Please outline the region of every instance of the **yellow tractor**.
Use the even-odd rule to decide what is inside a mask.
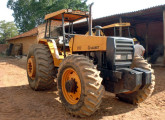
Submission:
[[[104,29],[113,28],[114,32],[114,36],[118,36],[116,35],[117,33],[117,28],[123,28],[121,29],[126,28],[127,28],[128,32],[128,37],[131,37],[130,30],[130,26],[131,24],[127,22],[122,22],[124,23],[116,23],[108,25],[107,25],[101,28]],[[119,32],[119,36],[122,36],[122,32],[123,31]]]
[[[148,63],[143,58],[139,57],[134,57],[134,45],[133,40],[129,38],[100,36],[99,28],[96,35],[97,36],[92,36],[92,24],[91,13],[82,11],[75,11],[71,9],[62,9],[62,10],[49,14],[45,16],[46,23],[45,32],[45,38],[39,40],[39,44],[35,44],[30,47],[29,52],[27,56],[27,74],[29,85],[35,91],[48,89],[52,87],[55,77],[57,81],[57,86],[59,94],[60,99],[62,103],[68,112],[75,116],[85,117],[89,116],[95,112],[99,107],[102,101],[102,99],[105,90],[115,94],[118,99],[134,104],[137,104],[144,101],[148,97],[150,96],[153,91],[154,87],[154,78],[153,71]],[[84,18],[89,18],[89,35],[85,35],[73,34],[73,23]],[[52,36],[51,23],[53,21],[62,21],[62,31],[56,34],[58,36]],[[69,23],[68,24],[70,28],[66,34],[65,24]]]
[[[130,28],[129,28],[131,24],[127,22],[122,22],[124,23],[116,23],[108,25],[102,27],[100,26],[96,26],[93,28],[95,31],[94,33],[92,30],[92,35],[95,36],[97,35],[95,34],[99,34],[96,32],[101,32],[99,33],[101,37],[102,36],[106,36],[105,35],[103,31],[105,29],[113,28],[114,30],[114,35],[112,36],[117,36],[116,33],[117,32],[116,28],[120,28],[120,27],[124,28],[127,27],[128,31],[128,37],[131,37],[130,32]],[[89,34],[89,30],[88,32],[84,35],[88,35]],[[121,34],[120,36],[122,36]],[[99,29],[101,30],[98,30]]]

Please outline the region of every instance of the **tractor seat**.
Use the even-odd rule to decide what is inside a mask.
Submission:
[[[63,36],[57,36],[59,37],[55,40],[57,44],[58,45],[63,45]],[[66,41],[65,46],[69,46],[69,41],[66,37]]]

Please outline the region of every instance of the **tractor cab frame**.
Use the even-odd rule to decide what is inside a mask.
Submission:
[[[81,20],[85,18],[87,19],[87,23],[88,22],[89,14],[89,12],[83,11],[78,11],[80,10],[75,11],[71,9],[63,9],[56,12],[52,13],[51,13],[45,16],[46,23],[45,32],[45,37],[46,39],[50,39],[51,37],[51,25],[52,21],[62,21],[62,29],[63,43],[63,47],[64,57],[66,57],[66,53],[65,49],[66,45],[66,36],[70,39],[73,35],[74,37],[73,24],[75,22]],[[66,33],[65,28],[65,23],[67,23],[69,27],[68,32],[69,33]],[[54,38],[55,39],[57,39],[58,36]]]

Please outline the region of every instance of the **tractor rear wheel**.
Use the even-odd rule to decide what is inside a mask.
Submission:
[[[86,57],[82,55],[71,55],[67,57],[66,57],[61,64],[58,71],[57,82],[60,99],[61,99],[62,103],[68,112],[75,116],[77,116],[84,117],[89,116],[95,112],[97,110],[101,103],[104,90],[104,88],[101,83],[102,79],[99,74],[101,73],[96,69],[96,68],[92,62]]]
[[[133,104],[137,104],[142,102],[148,98],[150,96],[151,96],[152,93],[154,89],[155,83],[155,77],[153,69],[151,69],[151,65],[147,63],[148,62],[141,57],[135,57],[132,64],[131,68],[140,68],[148,70],[152,72],[151,78],[151,82],[150,86],[146,87],[134,92],[122,93],[116,95],[119,99],[120,100]]]
[[[53,63],[53,59],[49,49],[48,46],[41,44],[35,44],[30,47],[29,52],[27,56],[27,74],[29,85],[33,90],[41,90],[50,89],[52,86],[54,82],[54,76],[56,75],[55,70],[54,64]]]

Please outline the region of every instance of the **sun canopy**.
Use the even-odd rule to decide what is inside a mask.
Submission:
[[[115,27],[126,27],[130,26],[130,23],[116,23],[114,24],[113,24],[102,27],[102,29],[105,29]]]
[[[71,9],[64,9],[57,11],[46,15],[45,18],[45,20],[49,19],[53,20],[62,21],[62,14],[64,14],[64,18],[65,22],[73,22],[81,19],[86,18],[89,16],[89,12],[82,11],[76,10],[78,11],[75,11]]]

